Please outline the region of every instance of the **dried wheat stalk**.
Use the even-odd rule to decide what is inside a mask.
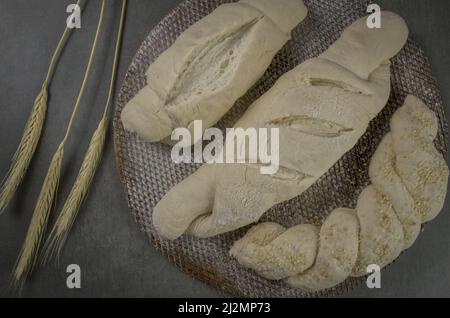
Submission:
[[[94,133],[73,187],[66,201],[44,246],[44,255],[43,262],[45,263],[55,256],[58,257],[63,247],[82,204],[87,194],[99,163],[102,155],[108,123],[108,118],[109,108],[112,100],[114,88],[116,80],[117,70],[120,51],[123,28],[127,3],[127,0],[123,0],[118,30],[117,33],[115,49],[108,96],[104,109],[104,113],[96,130]]]
[[[80,104],[92,66],[93,60],[96,52],[98,40],[103,23],[105,0],[102,0],[98,24],[89,59],[85,72],[82,84],[67,127],[65,135],[54,156],[48,171],[34,210],[32,219],[28,229],[26,237],[17,262],[12,275],[12,288],[20,287],[35,265],[41,241],[48,223],[49,216],[57,189],[61,170],[61,162],[63,158],[64,148],[69,136],[73,122]]]
[[[60,38],[51,60],[47,73],[40,92],[35,100],[33,108],[28,120],[20,143],[11,164],[9,171],[7,175],[1,184],[0,189],[0,214],[2,213],[10,201],[24,177],[34,154],[40,138],[46,115],[48,96],[48,86],[50,81],[53,76],[54,70],[59,59],[62,50],[66,43],[71,30],[66,27]],[[79,4],[80,0],[76,3]]]

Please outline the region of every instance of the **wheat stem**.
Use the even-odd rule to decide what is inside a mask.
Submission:
[[[59,58],[62,51],[62,49],[70,33],[71,29],[66,26],[62,35],[59,41],[56,49],[53,55],[47,72],[46,77],[44,82],[49,82],[51,78],[53,75],[56,65],[56,63]],[[79,5],[81,1],[82,0],[78,0],[76,4]]]
[[[103,117],[107,116],[108,111],[112,100],[117,74],[117,72],[119,61],[122,38],[123,31],[127,4],[127,0],[123,0],[122,5],[120,19],[118,28],[118,32],[116,38],[116,43],[114,53],[114,57],[112,69],[108,95],[103,115]]]
[[[35,100],[34,104],[23,133],[20,143],[13,159],[9,170],[0,187],[0,214],[2,213],[12,198],[18,187],[22,181],[26,173],[39,141],[42,131],[46,115],[48,104],[48,86],[53,76],[56,65],[61,53],[70,33],[71,29],[66,27],[61,36],[50,62],[45,79],[42,85],[41,90]],[[79,4],[80,0],[76,3]]]
[[[90,55],[84,76],[81,87],[74,106],[66,131],[66,133],[63,139],[64,144],[67,140],[69,135],[76,115],[85,89],[92,66],[95,54],[97,49],[98,39],[100,35],[103,22],[104,11],[105,5],[105,0],[102,0],[101,5],[99,20],[93,44]]]
[[[49,215],[54,202],[54,198],[57,190],[61,169],[61,164],[64,152],[64,148],[82,97],[84,92],[87,80],[90,73],[97,46],[99,35],[102,27],[104,14],[105,0],[102,0],[100,13],[96,32],[87,66],[85,72],[83,81],[75,104],[63,139],[54,155],[46,176],[39,196],[34,210],[32,219],[28,229],[27,234],[12,275],[12,286],[14,287],[22,285],[28,275],[32,270],[35,264],[43,235],[47,226]]]
[[[108,111],[112,100],[117,74],[117,70],[120,53],[121,42],[127,2],[127,0],[123,0],[118,30],[117,33],[115,49],[108,95],[103,114],[98,126],[92,137],[79,172],[71,191],[56,221],[44,246],[43,262],[45,263],[54,257],[59,257],[61,251],[64,245],[78,213],[83,202],[86,197],[102,155],[108,123]]]

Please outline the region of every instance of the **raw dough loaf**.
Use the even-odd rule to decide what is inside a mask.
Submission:
[[[288,284],[302,289],[316,291],[332,287],[341,282],[348,276],[361,276],[367,274],[368,265],[375,264],[381,268],[392,262],[402,251],[410,246],[417,237],[421,224],[435,217],[442,208],[447,190],[449,170],[442,155],[435,148],[433,142],[437,132],[436,116],[422,101],[411,95],[406,98],[405,103],[393,116],[391,122],[391,132],[384,137],[371,160],[369,168],[369,175],[373,184],[366,187],[359,196],[356,211],[341,208],[333,210],[321,228],[317,243],[319,247],[314,263],[310,268],[287,277],[287,271],[280,264],[288,266],[287,260],[298,258],[293,249],[285,249],[286,253],[280,254],[276,251],[269,252],[268,247],[283,241],[285,246],[294,245],[302,248],[298,255],[311,252],[312,238],[294,234],[290,230],[306,225],[298,225],[284,231],[282,226],[275,223],[269,223],[271,228],[277,229],[276,235],[268,236],[263,240],[253,240],[254,232],[267,227],[266,223],[259,224],[250,229],[246,235],[235,243],[230,252],[243,266],[253,269],[265,278],[272,279],[285,278]],[[344,218],[343,211],[347,211],[346,222]],[[426,173],[420,172],[426,168]],[[339,219],[336,214],[342,214]]]
[[[208,237],[236,229],[256,221],[275,204],[291,199],[306,190],[352,147],[365,131],[370,121],[386,104],[390,91],[390,59],[401,49],[407,40],[408,30],[402,18],[392,12],[382,12],[383,28],[370,30],[366,25],[366,18],[359,19],[346,29],[340,38],[321,56],[306,61],[282,76],[272,88],[252,105],[234,127],[246,128],[279,127],[279,153],[280,163],[278,173],[271,175],[261,174],[258,164],[207,164],[171,189],[154,208],[153,223],[160,235],[169,239],[175,239],[186,232],[198,237]],[[358,61],[354,66],[351,60]]]
[[[216,123],[232,106],[263,74],[276,54],[290,38],[290,31],[305,18],[308,11],[301,0],[243,0],[238,3],[223,4],[210,14],[193,25],[179,36],[172,46],[160,55],[147,71],[147,85],[126,105],[122,112],[121,118],[125,129],[136,133],[145,140],[152,142],[163,140],[170,143],[170,136],[174,128],[182,127],[193,128],[191,123],[195,120],[202,120],[204,129]]]

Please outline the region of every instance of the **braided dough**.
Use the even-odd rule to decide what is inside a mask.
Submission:
[[[301,0],[243,0],[238,3],[223,4],[210,14],[194,24],[179,36],[172,46],[160,55],[147,71],[147,85],[124,107],[121,117],[125,129],[136,133],[145,140],[153,142],[162,140],[170,143],[170,136],[174,128],[182,127],[193,128],[192,122],[200,118],[205,129],[216,123],[232,106],[263,74],[276,54],[290,38],[291,30],[306,17],[307,10]]]
[[[320,246],[317,252],[317,256],[314,264],[311,268],[304,272],[296,272],[301,274],[292,276],[287,279],[288,284],[295,287],[307,286],[309,290],[320,290],[343,281],[351,272],[358,255],[358,232],[359,228],[358,219],[353,210],[345,209],[340,208],[333,211],[329,216],[320,229]],[[294,238],[298,241],[299,237]]]
[[[357,141],[365,131],[370,121],[386,104],[390,91],[390,59],[401,49],[407,40],[408,30],[402,18],[392,12],[382,12],[383,28],[370,30],[366,25],[366,18],[359,19],[347,28],[336,42],[320,56],[306,61],[282,76],[270,90],[251,105],[234,127],[249,128],[279,128],[279,154],[280,162],[278,172],[272,175],[261,175],[258,164],[207,164],[171,189],[154,208],[153,223],[160,235],[169,239],[175,239],[186,232],[198,237],[208,237],[233,230],[257,221],[273,205],[291,199],[307,189],[355,145]]]
[[[346,279],[349,275],[356,276],[364,275],[368,265],[375,264],[384,267],[395,259],[403,249],[410,247],[418,235],[421,224],[434,218],[442,208],[447,190],[449,170],[443,157],[434,146],[433,141],[437,132],[437,120],[433,112],[419,99],[411,95],[406,98],[404,105],[396,111],[391,120],[391,132],[384,137],[372,158],[369,168],[369,175],[373,184],[366,187],[359,196],[356,211],[345,209],[333,210],[322,226],[316,243],[319,247],[314,262],[310,268],[301,270],[292,266],[289,261],[297,256],[282,254],[281,258],[277,253],[267,254],[267,246],[273,245],[276,241],[306,247],[300,253],[311,252],[311,247],[315,246],[310,237],[304,238],[300,235],[295,236],[274,223],[270,223],[270,227],[279,229],[264,240],[252,240],[252,233],[266,227],[266,223],[258,224],[232,246],[231,253],[244,266],[254,269],[263,276],[269,279],[284,279],[292,286],[314,291],[330,288]]]
[[[279,224],[268,222],[256,226],[247,232],[246,240],[237,241],[233,246],[229,253],[233,256],[243,255],[240,259],[241,264],[257,271],[260,275],[270,279],[282,279],[294,275],[307,269],[314,263],[318,246],[318,235],[319,229],[312,225],[304,224],[293,227],[287,230]],[[298,237],[302,237],[302,240],[297,240]],[[280,236],[281,232],[285,234]]]

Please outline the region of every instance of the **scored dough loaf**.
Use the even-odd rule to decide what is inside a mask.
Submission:
[[[162,141],[170,143],[170,136],[174,128],[187,127],[193,131],[192,122],[196,120],[202,120],[203,129],[210,127],[218,121],[232,106],[263,74],[276,54],[290,38],[291,30],[306,17],[307,10],[301,0],[243,0],[237,3],[223,4],[210,14],[194,24],[179,36],[172,46],[160,55],[147,71],[147,84],[123,109],[121,117],[124,128],[137,134],[145,140],[151,142]]]
[[[269,91],[252,104],[235,126],[244,128],[279,128],[279,171],[273,175],[262,175],[258,164],[205,164],[193,174],[172,188],[155,207],[153,213],[153,224],[161,236],[170,239],[175,239],[186,232],[198,237],[208,237],[236,229],[257,221],[263,213],[276,204],[295,197],[307,189],[348,151],[353,147],[366,129],[370,121],[386,104],[390,91],[390,59],[401,49],[407,40],[408,30],[402,18],[392,12],[382,12],[383,28],[370,30],[366,25],[366,18],[361,18],[348,27],[334,44],[320,56],[306,61],[281,77]],[[351,60],[368,62],[350,65]]]
[[[373,184],[369,185],[360,193],[355,211],[341,208],[332,211],[322,226],[316,244],[313,237],[305,237],[301,234],[291,230],[308,224],[297,225],[288,229],[276,223],[261,223],[254,226],[231,248],[230,253],[241,265],[252,269],[267,279],[285,279],[290,286],[312,291],[317,291],[332,287],[341,282],[348,276],[365,276],[370,265],[376,265],[382,268],[397,258],[401,251],[411,246],[418,234],[422,223],[436,216],[442,208],[447,190],[449,171],[444,159],[434,146],[433,142],[437,132],[436,116],[424,103],[410,94],[406,99],[404,105],[394,113],[390,124],[391,132],[385,135],[371,160],[369,167],[369,176]],[[307,252],[311,254],[311,247],[317,245],[318,249],[313,264],[302,271],[297,268],[289,267],[289,260],[297,258]],[[276,242],[283,242],[284,246],[296,246],[296,249],[285,248],[282,254],[266,247],[280,245]],[[263,239],[253,239],[256,233],[262,234],[268,233],[267,228],[276,229],[276,234],[265,235]],[[425,178],[419,171],[426,167]],[[347,223],[343,218],[345,210],[347,214]],[[286,266],[292,270],[286,272]]]

